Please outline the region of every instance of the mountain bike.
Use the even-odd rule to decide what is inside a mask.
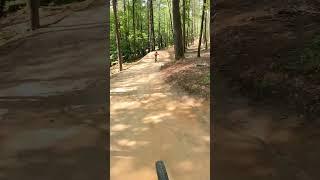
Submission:
[[[156,170],[158,178],[158,180],[169,180],[165,166],[164,162],[162,161],[156,161],[155,166],[156,166]]]

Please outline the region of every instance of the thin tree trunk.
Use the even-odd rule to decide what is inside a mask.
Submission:
[[[186,47],[185,43],[186,45],[186,0],[183,0],[183,39],[182,37],[183,41],[183,51],[185,52]]]
[[[40,3],[39,5],[39,0],[28,0],[27,2],[29,9],[29,14],[30,26],[31,30],[35,30],[39,28],[40,27],[39,14],[39,9]]]
[[[148,53],[151,52],[151,40],[150,31],[151,33],[150,28],[150,9],[147,9],[147,13],[148,21],[147,25],[148,31],[147,29],[148,35]],[[147,7],[149,7],[149,5],[150,1],[148,0],[147,3]]]
[[[128,25],[128,21],[127,10],[128,12],[126,5],[126,0],[123,0],[123,7],[125,16],[125,20],[124,24],[125,28],[125,38],[128,43],[129,31]]]
[[[119,70],[122,71],[122,56],[120,42],[120,34],[118,18],[117,13],[117,0],[112,0],[113,4],[114,18],[115,29],[116,37],[117,52],[118,56]]]
[[[193,17],[192,24],[192,44],[194,44],[195,38],[194,40],[195,34],[195,18],[196,20],[195,15],[195,0],[193,0],[192,16]]]
[[[173,37],[174,40],[174,32],[173,27],[172,14],[170,10],[171,8],[169,1],[170,0],[167,0],[168,7],[170,19],[171,30]]]
[[[185,45],[187,48],[189,46],[190,36],[190,0],[186,1],[188,2],[187,19],[188,19],[187,26],[187,30],[186,37],[187,35],[186,40],[187,38]]]
[[[184,58],[183,44],[182,40],[182,36],[181,19],[179,5],[179,0],[172,0],[172,10],[173,18],[174,36],[175,34],[174,38],[175,46],[174,45],[175,53],[175,59],[178,60],[182,58]]]
[[[207,10],[205,13],[205,20],[204,24],[205,22],[204,33],[204,38],[205,48],[207,51],[208,47],[207,32]]]
[[[136,34],[135,30],[136,32],[135,19],[135,0],[132,0],[132,13],[133,19],[132,24],[133,22],[132,26],[133,24],[133,47],[134,55],[136,55]]]
[[[155,49],[155,39],[154,28],[153,13],[153,5],[152,0],[149,0],[149,8],[150,14],[149,16],[150,20],[149,18],[150,34],[151,50],[154,51]]]
[[[127,35],[129,38],[130,30],[130,23],[129,18],[130,20],[129,15],[129,8],[130,10],[129,2],[130,4],[129,0],[126,2],[128,2],[127,7],[126,13],[126,17],[127,23],[126,21],[127,27],[127,31],[126,29]]]
[[[206,0],[204,0],[203,3],[202,15],[201,22],[200,32],[199,39],[198,50],[197,57],[200,57],[201,43],[202,39],[203,27],[205,12],[206,6]]]
[[[160,29],[161,26],[161,21],[160,23],[161,19],[160,15],[161,17],[160,8],[160,2],[159,0],[158,7],[158,48],[161,49],[162,47],[162,45],[161,40],[162,42],[161,35],[161,27]]]

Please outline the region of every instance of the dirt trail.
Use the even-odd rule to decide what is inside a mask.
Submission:
[[[235,179],[244,180],[254,180],[258,179],[263,180],[307,180],[318,179],[318,168],[320,160],[318,154],[320,149],[318,127],[313,124],[307,125],[303,124],[303,120],[295,113],[282,106],[270,106],[263,104],[255,103],[237,93],[226,84],[226,80],[217,73],[215,77],[215,100],[214,111],[215,127],[214,131],[215,135],[215,149],[213,153],[215,158],[214,164],[216,180],[231,180]]]
[[[106,61],[106,16],[108,10],[103,3],[98,3],[86,10],[72,13],[66,18],[54,25],[41,29],[41,33],[17,41],[0,47],[0,180],[41,180],[72,180],[105,179],[107,175],[106,164],[107,158],[106,149],[106,122],[105,118],[106,98]]]
[[[209,179],[210,175],[210,146],[209,123],[209,105],[201,100],[192,98],[181,92],[176,91],[172,92],[168,86],[163,80],[160,74],[160,65],[173,59],[173,54],[172,50],[159,51],[160,59],[159,63],[154,63],[153,54],[150,53],[146,56],[135,66],[112,77],[111,82],[111,131],[111,180],[136,179],[151,179],[156,180],[155,160],[163,160],[166,164],[170,175],[174,180]]]

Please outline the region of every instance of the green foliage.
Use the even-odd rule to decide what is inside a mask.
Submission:
[[[202,84],[207,85],[211,84],[210,83],[210,72],[208,73],[203,75],[202,80]]]
[[[148,13],[149,9],[147,6],[147,0],[135,0],[134,13],[135,11],[135,37],[134,39],[133,14],[133,7],[132,0],[125,0],[126,3],[124,7],[124,0],[118,0],[117,12],[118,18],[120,25],[120,35],[121,39],[120,41],[121,51],[123,58],[123,62],[129,62],[137,59],[144,56],[148,51],[148,45],[149,47],[148,38],[148,23],[149,17]],[[153,14],[155,39],[155,43],[156,47],[163,46],[159,48],[164,48],[164,46],[168,46],[173,44],[173,36],[171,27],[170,16],[169,12],[172,12],[172,9],[169,9],[167,0],[153,0]],[[111,7],[110,20],[110,55],[111,61],[116,61],[117,59],[116,35],[115,31],[114,18],[114,13]],[[192,25],[192,21],[200,18],[198,11],[200,11],[199,2],[195,1],[194,7],[193,4],[187,5],[186,9],[198,13],[194,15],[196,17],[195,19],[192,14],[191,13],[189,18],[186,18],[186,23],[190,23],[190,27]],[[196,23],[199,27],[199,19]],[[169,0],[169,5],[173,2]],[[193,35],[199,34],[194,32],[193,32]]]

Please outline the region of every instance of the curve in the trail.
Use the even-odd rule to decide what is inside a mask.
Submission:
[[[176,180],[210,179],[210,155],[209,114],[209,108],[208,104],[200,100],[192,98],[179,91],[172,92],[161,77],[160,66],[164,63],[173,59],[173,53],[171,49],[167,50],[159,51],[160,57],[159,63],[154,63],[153,57],[153,53],[149,53],[135,66],[112,77],[110,90],[111,98],[110,110],[111,116],[111,137],[111,179],[115,180],[132,179],[130,180],[152,179],[156,179],[155,162],[162,159],[166,164],[169,176]]]

